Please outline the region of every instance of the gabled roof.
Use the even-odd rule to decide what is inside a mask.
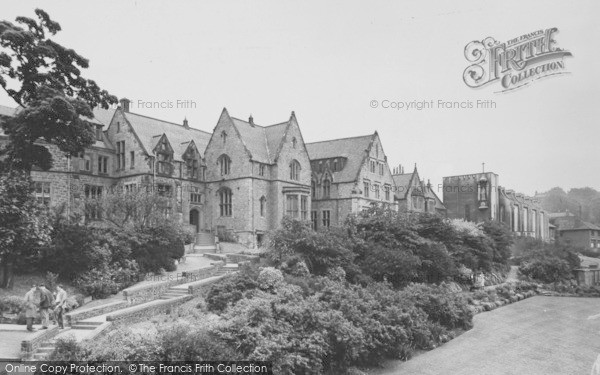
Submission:
[[[564,217],[554,218],[554,224],[557,225],[559,231],[568,231],[587,230],[591,230],[600,231],[600,227],[588,222],[583,221],[581,218],[574,216],[562,216]]]
[[[400,174],[392,175],[396,187],[395,192],[395,196],[399,199],[406,199],[409,192],[414,184],[415,178],[418,183],[420,183],[420,181],[417,169],[415,163],[415,167],[413,171],[409,173]]]
[[[334,177],[334,182],[351,182],[355,181],[362,166],[365,159],[365,155],[375,137],[375,134],[370,135],[339,139],[309,143],[306,144],[310,161],[340,157],[346,158],[346,163],[344,167],[341,171],[332,172]]]
[[[182,125],[128,112],[123,112],[126,119],[133,129],[142,144],[142,146],[148,155],[152,155],[152,151],[156,146],[162,135],[165,134],[174,152],[173,158],[177,161],[182,161],[182,156],[185,152],[189,144],[189,142],[193,140],[202,156],[211,137],[211,133],[192,128],[187,128]]]
[[[252,160],[267,164],[272,164],[276,161],[284,135],[290,123],[290,121],[268,126],[262,126],[239,119],[234,117],[230,117],[234,126],[240,135],[241,139],[245,146],[252,156]]]

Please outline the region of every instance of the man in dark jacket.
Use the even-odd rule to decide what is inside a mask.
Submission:
[[[49,318],[50,310],[54,304],[54,297],[52,293],[43,285],[40,286],[41,296],[40,307],[40,311],[42,318],[42,329],[47,329],[49,325]]]

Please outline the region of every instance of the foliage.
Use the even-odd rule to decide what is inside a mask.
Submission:
[[[75,278],[75,283],[83,292],[97,299],[101,298],[105,298],[124,289],[138,281],[139,270],[136,261],[124,261],[122,265],[117,268],[115,264],[111,267],[105,266],[101,268],[94,268],[86,272],[79,275]]]
[[[160,358],[164,361],[208,361],[223,360],[232,361],[241,359],[240,353],[238,353],[215,333],[211,332],[205,328],[188,322],[176,322],[161,327],[159,331],[160,343],[161,343]]]
[[[553,256],[548,256],[537,259],[532,259],[524,263],[519,267],[519,271],[524,275],[536,280],[548,283],[569,279],[573,277],[572,268],[566,260]]]
[[[352,273],[354,255],[351,249],[351,245],[345,232],[338,228],[334,228],[317,232],[313,231],[308,223],[290,218],[285,216],[280,227],[269,234],[267,241],[267,257],[274,265],[279,267],[289,262],[296,263],[298,258],[305,263],[311,273],[318,275],[325,275],[330,268],[339,266]]]
[[[220,312],[224,311],[229,306],[234,304],[243,298],[245,293],[258,288],[257,275],[252,276],[251,271],[247,271],[228,276],[223,280],[216,284],[212,285],[206,297],[207,307],[209,311]]]
[[[467,308],[468,302],[461,293],[453,293],[445,283],[438,286],[423,284],[412,284],[402,290],[401,293],[406,299],[412,301],[416,306],[424,311],[432,321],[440,324],[448,329],[460,328],[469,329],[472,327],[472,312]]]
[[[59,338],[56,342],[54,351],[50,353],[50,354],[47,360],[55,362],[64,361],[64,362],[79,361],[84,361],[88,359],[90,355],[90,351],[81,344],[72,336],[68,336],[65,338]]]
[[[2,279],[0,283],[0,287],[10,287],[12,283],[12,276],[13,268],[34,263],[37,258],[39,249],[47,243],[50,239],[51,226],[49,216],[46,207],[38,205],[31,194],[32,184],[27,173],[20,171],[14,171],[9,173],[0,173],[0,259]]]
[[[28,305],[22,297],[8,295],[0,297],[0,316],[4,313],[14,314],[18,314],[25,311]]]
[[[257,280],[259,288],[266,291],[275,289],[284,280],[283,275],[281,271],[272,267],[266,267],[262,268],[258,276]]]
[[[37,19],[18,17],[15,24],[7,21],[0,22],[0,85],[13,100],[22,108],[15,116],[3,122],[2,127],[11,140],[5,152],[8,156],[7,166],[10,171],[15,167],[29,170],[33,164],[48,170],[52,165],[52,156],[44,146],[34,143],[41,138],[56,145],[64,152],[75,154],[94,142],[94,138],[91,124],[86,120],[93,117],[91,109],[97,106],[107,108],[118,101],[115,97],[100,89],[95,82],[81,76],[81,69],[89,68],[89,61],[71,49],[65,47],[50,39],[48,35],[55,35],[62,27],[41,9],[35,9]]]
[[[154,226],[150,226],[137,229],[136,234],[135,241],[132,247],[132,256],[137,262],[142,272],[157,272],[162,269],[173,272],[176,268],[175,261],[180,258],[185,254],[184,236],[180,225],[169,221]]]

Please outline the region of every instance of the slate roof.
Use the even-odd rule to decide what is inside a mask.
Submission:
[[[173,158],[177,161],[183,161],[182,157],[190,143],[193,140],[199,152],[203,155],[211,136],[211,133],[192,128],[187,128],[180,124],[173,123],[129,112],[124,112],[125,117],[142,143],[142,145],[147,154],[151,155],[157,143],[162,135],[166,134],[167,138],[173,149],[174,153]]]
[[[400,199],[406,199],[411,183],[413,177],[414,171],[413,172],[401,174],[393,175],[392,177],[394,181],[396,187],[395,192],[396,197]]]
[[[310,160],[328,159],[338,157],[342,157],[346,158],[346,163],[344,167],[341,171],[333,172],[333,180],[335,183],[344,182],[351,182],[355,181],[364,161],[365,153],[369,148],[374,138],[375,134],[370,135],[347,138],[338,139],[311,143],[307,143],[306,146]]]
[[[104,130],[106,130],[110,124],[116,110],[111,108],[107,109],[99,108],[95,108],[93,111],[95,119],[96,119],[98,123],[104,125]]]
[[[240,134],[242,141],[252,156],[253,160],[266,164],[273,164],[277,158],[279,149],[287,128],[291,124],[289,120],[285,122],[268,126],[262,126],[255,123],[251,124],[247,121],[242,120],[234,117],[230,117],[234,126]]]
[[[554,218],[554,224],[557,225],[559,231],[566,231],[587,230],[591,230],[600,231],[600,227],[588,222],[586,222],[575,216],[565,216],[558,218]]]

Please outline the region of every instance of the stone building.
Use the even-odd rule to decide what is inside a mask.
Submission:
[[[151,189],[168,198],[169,206],[165,208],[166,215],[174,215],[196,232],[209,231],[233,238],[248,246],[254,246],[262,240],[262,235],[268,230],[276,228],[284,215],[309,220],[311,203],[310,190],[311,172],[309,158],[297,120],[293,112],[288,120],[271,126],[259,126],[250,118],[246,121],[234,118],[224,109],[212,133],[191,128],[185,119],[180,125],[129,112],[129,100],[122,98],[119,108],[107,110],[97,109],[91,122],[96,133],[96,142],[79,155],[66,155],[50,144],[44,144],[52,153],[54,164],[50,171],[32,170],[36,198],[51,206],[64,206],[67,214],[83,210],[85,198],[103,197],[109,191],[137,191],[141,189]],[[0,106],[0,116],[13,116],[16,110]],[[86,220],[101,219],[101,212],[87,212]],[[0,134],[0,140],[7,141],[7,137]]]
[[[550,221],[555,227],[557,239],[558,237],[570,243],[571,245],[592,250],[600,253],[600,227],[588,222],[582,220],[581,217],[568,212],[563,213],[550,213]]]
[[[550,240],[549,227],[549,217],[547,212],[541,207],[540,202],[535,199],[505,188],[499,185],[499,176],[491,171],[473,174],[447,177],[443,178],[443,201],[447,209],[448,218],[460,218],[468,221],[479,222],[489,220],[505,223],[513,232],[520,236],[532,237],[545,240]]]
[[[341,224],[349,214],[359,212],[370,207],[374,204],[388,206],[396,210],[393,194],[394,183],[379,136],[376,132],[371,135],[339,139],[310,143],[306,144],[311,166],[311,195],[312,199],[311,218],[312,226],[315,230],[321,227],[337,226]]]
[[[395,186],[394,191],[394,197],[398,206],[398,210],[402,212],[423,212],[434,213],[446,216],[446,207],[437,195],[429,181],[426,183],[420,179],[416,164],[413,171],[408,173],[404,173],[404,166],[395,167],[393,173],[393,178]]]

